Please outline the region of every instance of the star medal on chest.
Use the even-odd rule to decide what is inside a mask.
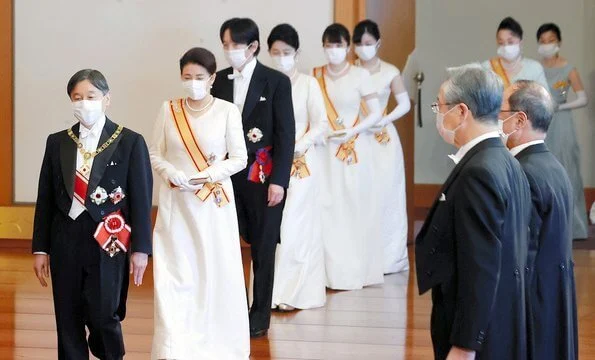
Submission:
[[[109,197],[113,204],[117,204],[125,198],[126,196],[123,190],[119,185],[118,187],[113,190],[109,195]]]
[[[263,135],[262,131],[258,128],[255,127],[255,128],[250,129],[247,135],[249,141],[253,142],[251,143],[256,143],[260,142],[263,136]]]
[[[103,188],[104,187],[98,186],[93,192],[90,196],[92,202],[96,204],[97,205],[101,205],[107,201],[108,197],[107,191]]]

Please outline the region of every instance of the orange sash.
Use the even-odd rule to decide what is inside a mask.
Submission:
[[[180,137],[186,149],[196,168],[199,172],[203,171],[209,167],[208,161],[201,150],[190,126],[183,105],[183,99],[170,100],[170,109]],[[201,200],[204,201],[212,195],[217,206],[220,207],[227,205],[229,203],[229,199],[226,193],[220,183],[207,183],[194,194]]]
[[[321,67],[314,68],[313,72],[319,84],[324,100],[327,113],[327,117],[333,131],[343,130],[345,127],[328,95],[326,87],[326,82],[324,76],[326,73],[325,65]],[[356,135],[340,145],[335,156],[340,160],[345,162],[349,165],[357,164],[358,160],[355,150],[355,141],[358,136]],[[360,120],[359,115],[354,124],[354,126],[358,124]]]
[[[509,86],[511,84],[507,74],[502,64],[501,59],[497,57],[498,58],[494,58],[490,59],[490,63],[493,70],[502,80],[505,88]]]

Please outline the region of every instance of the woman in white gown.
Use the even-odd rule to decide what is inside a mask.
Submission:
[[[246,167],[247,158],[240,112],[235,105],[213,97],[209,93],[210,86],[214,80],[216,64],[213,54],[203,48],[192,48],[180,60],[182,83],[188,98],[164,102],[157,119],[150,154],[153,167],[163,180],[159,192],[159,208],[154,233],[154,253],[155,320],[152,359],[176,359],[180,360],[209,359],[248,359],[250,351],[248,315],[234,196],[230,176]]]
[[[383,61],[378,57],[377,52],[380,45],[380,32],[377,24],[370,20],[364,20],[355,27],[353,35],[353,40],[358,58],[356,64],[368,70],[371,74],[371,80],[379,98],[380,106],[385,111],[382,120],[374,127],[369,130],[374,134],[376,140],[373,144],[374,157],[373,161],[375,177],[374,187],[379,198],[380,214],[376,221],[383,243],[383,268],[385,274],[407,271],[409,267],[407,248],[407,217],[404,161],[402,148],[399,136],[393,122],[407,113],[410,109],[410,100],[399,71],[395,66]],[[397,106],[391,112],[387,113],[388,101],[392,92],[397,102]]]
[[[320,143],[327,134],[328,126],[324,101],[316,79],[311,76],[299,73],[296,67],[296,53],[299,48],[299,38],[297,32],[290,24],[280,24],[272,30],[267,41],[270,55],[276,68],[290,77],[292,84],[292,96],[296,127],[295,157],[281,228],[281,242],[277,249],[272,306],[282,311],[320,307],[324,305],[326,297],[323,248],[320,224],[319,184],[322,179],[320,171],[320,149],[314,146],[316,142]]]
[[[383,282],[382,244],[377,225],[379,209],[376,193],[374,167],[374,135],[365,131],[381,120],[380,105],[368,71],[364,69],[350,65],[346,57],[349,50],[350,38],[349,32],[342,24],[332,24],[325,30],[322,40],[328,64],[314,69],[314,74],[321,87],[327,110],[327,118],[332,131],[322,157],[324,179],[321,184],[322,216],[322,227],[327,287],[339,290],[352,290]],[[362,103],[368,109],[368,116],[359,116]]]

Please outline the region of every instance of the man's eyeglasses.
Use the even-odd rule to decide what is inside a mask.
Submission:
[[[435,102],[430,105],[430,106],[433,112],[433,113],[437,114],[439,111],[439,107],[442,105],[446,106],[451,105],[453,104],[449,103],[441,103]]]

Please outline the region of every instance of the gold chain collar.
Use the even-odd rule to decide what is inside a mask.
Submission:
[[[119,125],[115,132],[111,136],[107,141],[100,146],[93,152],[89,152],[84,149],[82,144],[79,139],[74,133],[70,127],[67,132],[70,137],[76,144],[79,151],[83,157],[85,163],[99,154],[106,149],[116,140],[123,130],[123,126]]]

